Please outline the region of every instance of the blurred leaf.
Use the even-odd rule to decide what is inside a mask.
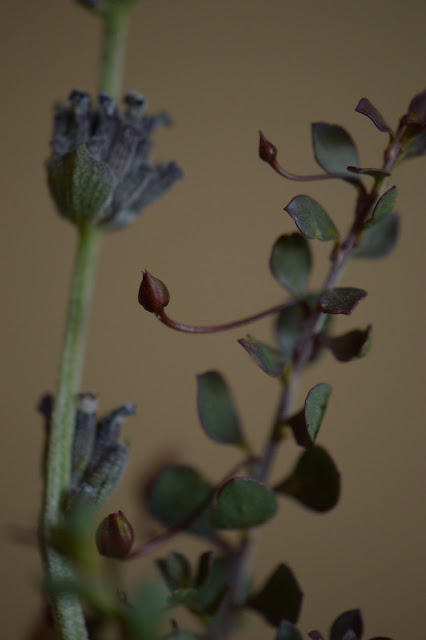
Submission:
[[[321,340],[324,345],[329,348],[337,360],[343,362],[347,362],[355,358],[360,358],[366,356],[370,350],[372,339],[372,328],[370,324],[365,330],[357,329],[350,331],[340,336],[334,337],[323,336]]]
[[[368,175],[377,179],[381,179],[392,176],[390,172],[379,168],[361,168],[353,166],[348,166],[347,168],[349,172],[354,173],[360,175]]]
[[[397,164],[398,164],[404,160],[410,159],[422,156],[426,154],[426,130],[422,130],[409,141],[405,149],[399,157]]]
[[[348,165],[359,166],[359,161],[356,147],[351,137],[345,129],[340,126],[323,123],[312,123],[312,139],[315,158],[318,164],[328,173],[339,173],[346,174],[351,177],[347,170]]]
[[[189,631],[188,631],[177,629],[177,630],[168,635],[163,638],[163,640],[196,640],[200,637],[196,635]]]
[[[188,466],[180,465],[171,465],[162,469],[151,482],[146,496],[150,513],[169,528],[180,524],[213,495],[213,485],[204,480],[196,470]],[[201,514],[190,523],[186,530],[209,539],[216,538],[205,509]]]
[[[252,479],[237,477],[228,481],[221,487],[211,508],[211,521],[216,528],[231,529],[244,529],[263,524],[274,516],[277,510],[277,501],[274,492],[264,485]]]
[[[130,638],[149,640],[158,640],[158,635],[159,629],[165,617],[167,601],[167,596],[162,586],[157,583],[148,583],[141,587],[133,603],[133,606],[125,609],[125,624],[130,633]]]
[[[335,288],[328,289],[321,293],[319,300],[319,307],[323,313],[332,314],[339,314],[350,315],[359,303],[361,301],[367,296],[367,292],[361,289],[350,287],[333,287]]]
[[[307,287],[312,264],[312,258],[308,242],[301,234],[297,233],[283,235],[278,239],[274,245],[270,259],[270,268],[273,275],[281,285],[287,289],[294,297],[302,297],[306,292]]]
[[[284,209],[294,220],[297,226],[304,236],[310,239],[318,239],[322,241],[339,240],[339,235],[337,229],[329,216],[319,203],[315,200],[306,195],[300,195],[293,198]]]
[[[393,186],[380,197],[375,206],[371,217],[367,224],[370,227],[379,223],[392,211],[395,204],[398,193],[398,190],[396,186]]]
[[[314,443],[318,434],[327,406],[331,391],[331,386],[326,383],[320,383],[312,388],[309,392],[305,400],[304,408],[297,414],[287,420],[286,423],[292,428],[294,436],[298,444],[305,447],[311,447]]]
[[[333,623],[330,630],[330,640],[344,640],[346,634],[350,631],[354,632],[356,640],[360,640],[363,633],[363,624],[360,610],[358,609],[343,612]]]
[[[195,578],[195,583],[197,587],[201,586],[202,584],[206,582],[212,571],[214,559],[212,549],[202,553],[199,558],[196,577]]]
[[[360,243],[357,248],[353,251],[352,255],[354,258],[377,259],[387,256],[394,248],[397,241],[399,229],[399,219],[396,213],[391,213],[375,225],[366,229],[363,233]]]
[[[203,611],[210,614],[214,614],[228,589],[231,578],[231,573],[232,567],[228,557],[216,556],[212,560],[210,569],[205,579],[199,587],[199,598]]]
[[[340,493],[340,475],[333,461],[325,449],[319,446],[314,446],[303,452],[289,476],[274,488],[277,492],[285,494],[297,500],[305,506],[318,512],[324,512],[330,510],[337,504]]]
[[[387,123],[383,117],[373,104],[366,98],[362,98],[355,109],[355,111],[360,113],[368,117],[379,130],[383,132],[392,133],[392,130]]]
[[[303,640],[301,633],[296,629],[293,624],[285,620],[282,620],[279,625],[277,635],[275,640]]]
[[[290,569],[285,564],[280,564],[268,579],[260,591],[253,596],[250,597],[246,604],[249,607],[254,609],[264,616],[268,622],[274,626],[278,626],[283,619],[293,623],[297,622],[299,616],[303,595],[296,579]]]
[[[184,555],[176,552],[171,552],[164,558],[160,558],[155,561],[161,573],[164,580],[170,591],[174,591],[175,589],[186,588],[190,586],[191,578],[191,573],[189,561],[187,559]]]
[[[309,632],[308,635],[312,640],[325,640],[322,635],[318,631],[314,630],[314,631]]]
[[[422,125],[426,125],[426,90],[423,91],[415,95],[413,99],[411,100],[406,118],[406,122],[414,123]]]
[[[263,371],[272,377],[277,377],[281,376],[287,364],[287,360],[280,351],[256,339],[252,335],[247,335],[245,339],[239,339],[238,341],[252,357]]]
[[[223,376],[218,371],[209,371],[205,373],[197,376],[197,383],[198,387],[197,396],[197,401],[199,417],[203,429],[208,436],[215,441],[226,444],[243,445],[244,441],[242,436],[239,418],[233,401],[229,387]]]

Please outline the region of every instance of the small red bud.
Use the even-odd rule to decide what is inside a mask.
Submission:
[[[117,511],[107,516],[99,525],[96,532],[96,544],[100,554],[107,557],[120,559],[126,557],[130,551],[134,540],[134,532],[132,526],[121,511]]]
[[[169,292],[165,284],[160,280],[151,275],[146,269],[143,273],[143,278],[139,289],[138,300],[145,310],[157,314],[168,305],[170,298]]]
[[[277,153],[277,148],[269,141],[265,137],[261,130],[259,132],[260,137],[259,144],[259,155],[261,159],[270,164],[275,160]]]

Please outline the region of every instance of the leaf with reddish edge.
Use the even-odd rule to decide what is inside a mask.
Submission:
[[[260,525],[266,522],[276,514],[278,505],[276,497],[273,491],[264,485],[250,478],[235,477],[229,480],[220,488],[210,510],[210,518],[213,526],[220,529],[245,529]]]
[[[209,371],[205,373],[197,376],[197,402],[199,418],[204,431],[210,438],[219,443],[243,446],[244,442],[241,429],[240,422],[233,400],[230,389],[224,377],[217,371]]]
[[[312,264],[312,258],[309,245],[304,236],[298,233],[284,234],[275,242],[270,259],[270,267],[272,274],[280,284],[284,287],[294,296],[299,298],[306,294],[307,287]]]
[[[354,258],[369,259],[378,259],[389,255],[395,247],[397,242],[399,231],[399,216],[395,213],[390,213],[375,225],[366,228],[362,235],[360,242],[357,248],[353,251],[352,255]]]
[[[249,598],[246,605],[264,616],[269,623],[277,627],[283,619],[287,620],[292,623],[297,622],[300,612],[303,594],[295,577],[291,570],[285,564],[280,564],[277,568],[271,575],[259,592]]]
[[[362,98],[355,109],[355,111],[364,115],[368,117],[378,129],[382,132],[393,134],[392,130],[383,117],[374,105],[366,98]]]
[[[371,218],[368,220],[367,225],[370,227],[379,223],[390,213],[391,213],[395,204],[398,194],[398,190],[396,186],[393,186],[382,195],[377,202],[374,208]]]
[[[391,176],[391,173],[385,170],[378,168],[363,168],[352,166],[348,166],[347,169],[349,172],[358,174],[359,175],[368,175],[375,178],[375,179],[379,179]]]
[[[337,229],[330,217],[319,203],[315,200],[306,195],[300,195],[293,198],[284,209],[294,220],[297,226],[303,235],[310,239],[318,239],[322,241],[339,240],[339,234]]]
[[[324,640],[324,638],[321,633],[315,630],[312,631],[308,633],[308,635],[312,640]]]
[[[341,126],[318,122],[311,125],[312,131],[312,141],[316,162],[328,173],[335,173],[346,174],[351,177],[347,170],[348,165],[359,166],[358,152],[355,145],[349,133]]]
[[[275,640],[303,640],[301,633],[297,630],[295,626],[286,620],[281,620],[278,628],[277,633]]]
[[[281,352],[277,349],[273,348],[266,344],[256,339],[252,335],[247,335],[246,338],[240,339],[238,341],[256,362],[261,369],[271,377],[277,377],[281,376],[288,362]]]
[[[337,314],[350,315],[359,303],[367,296],[367,292],[364,290],[352,287],[336,287],[326,290],[319,296],[319,307],[322,312],[328,314]]]
[[[370,352],[372,337],[372,326],[370,325],[365,329],[355,329],[340,336],[332,337],[321,334],[320,340],[323,345],[330,349],[336,359],[341,362],[347,362],[357,358],[362,358]]]
[[[325,449],[319,446],[313,446],[302,453],[292,471],[284,480],[274,487],[274,491],[288,496],[296,500],[304,506],[317,512],[325,512],[330,510],[337,504],[340,493],[340,475],[333,461]]]
[[[419,93],[411,100],[405,120],[408,123],[413,123],[422,125],[426,125],[426,90]]]
[[[298,413],[286,420],[286,423],[292,428],[293,434],[298,444],[306,448],[313,446],[319,431],[328,403],[331,392],[331,386],[326,383],[320,383],[312,388],[309,392],[305,400],[304,408]]]
[[[347,611],[341,614],[333,623],[330,630],[330,640],[343,640],[348,631],[352,631],[355,635],[356,640],[360,640],[363,633],[363,623],[360,610],[358,609]]]

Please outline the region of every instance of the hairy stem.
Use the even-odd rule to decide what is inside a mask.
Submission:
[[[106,92],[115,99],[119,97],[122,82],[126,42],[128,29],[130,9],[130,4],[126,2],[109,2],[106,7],[102,16],[103,22],[103,37],[99,85],[99,89]]]
[[[55,395],[55,402],[47,445],[46,470],[41,530],[47,577],[52,582],[69,578],[71,571],[65,559],[49,547],[51,532],[61,523],[69,485],[75,410],[74,406],[75,396],[79,392],[83,361],[87,322],[91,298],[92,285],[101,231],[88,226],[80,232],[70,291],[69,303]],[[84,640],[87,636],[83,613],[77,597],[70,594],[52,596],[51,602],[60,640]]]

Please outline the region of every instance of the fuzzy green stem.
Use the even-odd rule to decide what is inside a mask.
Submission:
[[[41,528],[43,543],[43,550],[48,580],[52,583],[71,577],[71,570],[64,558],[49,547],[49,540],[53,529],[61,523],[69,486],[75,413],[74,401],[79,390],[83,364],[86,330],[91,298],[92,286],[101,232],[97,229],[87,226],[80,231],[70,291],[69,303],[55,395],[55,402],[48,440],[46,456],[46,473]],[[53,595],[51,602],[60,640],[84,640],[87,636],[83,613],[77,597],[71,594]]]
[[[102,15],[103,25],[103,38],[101,58],[99,86],[100,91],[104,91],[117,100],[121,91],[123,73],[125,50],[131,4],[130,2],[118,2],[110,1],[107,5]]]

